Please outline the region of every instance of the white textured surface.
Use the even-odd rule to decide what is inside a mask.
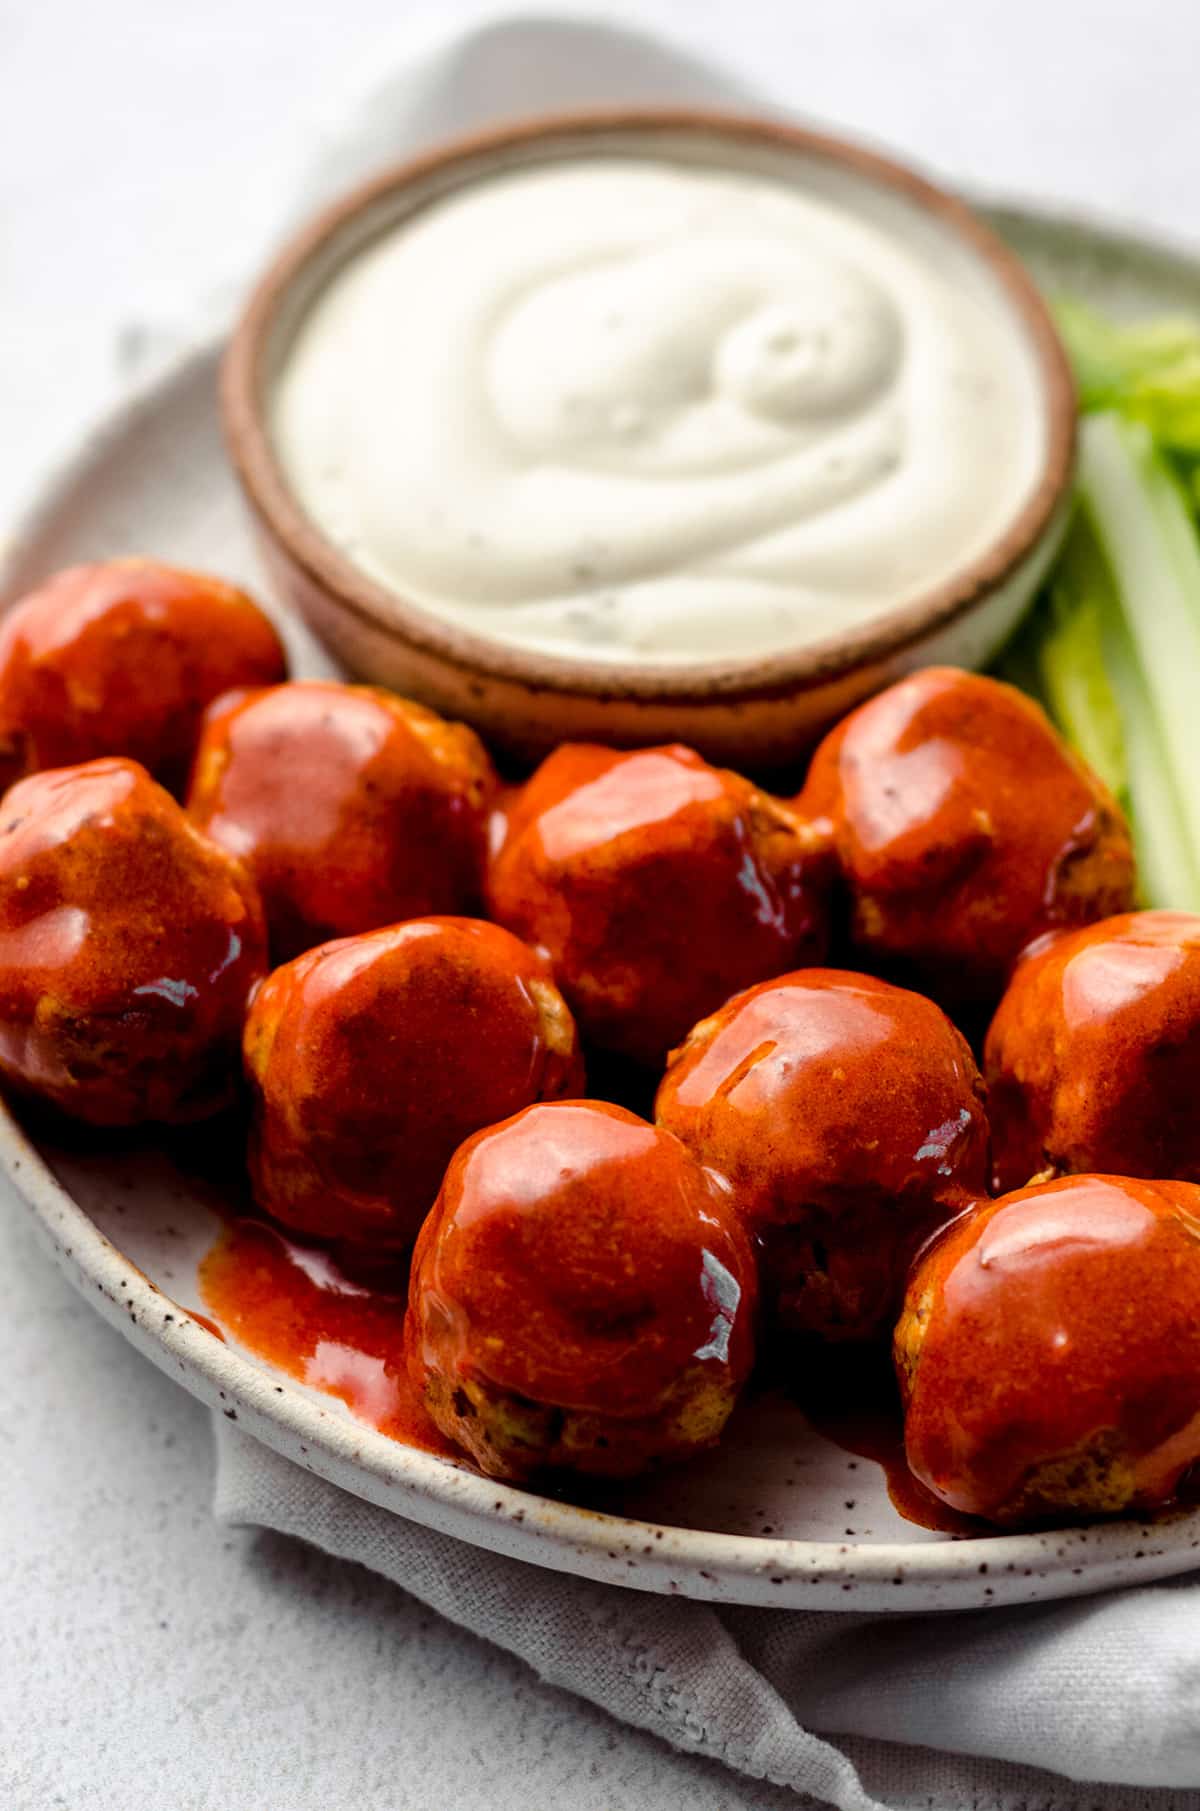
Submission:
[[[536,1684],[518,1664],[440,1623],[380,1580],[270,1538],[229,1534],[211,1522],[206,1414],[145,1364],[57,1279],[14,1210],[0,1218],[4,1316],[0,1331],[0,1572],[0,1803],[9,1811],[173,1805],[283,1811],[352,1803],[366,1811],[421,1805],[629,1807],[791,1805],[797,1801],[673,1754]],[[270,178],[328,81],[401,33],[405,9],[381,0],[210,1],[192,10],[127,0],[86,8],[78,0],[0,1],[0,524],[11,499],[138,355],[149,323],[183,317],[211,280],[252,263],[270,203]],[[1139,10],[1108,0],[979,0],[798,6],[795,0],[658,0],[635,11],[741,57],[753,79],[787,81],[796,106],[918,154],[955,179],[1096,206],[1200,240],[1194,79],[1200,52],[1200,15],[1190,0],[1148,0]]]

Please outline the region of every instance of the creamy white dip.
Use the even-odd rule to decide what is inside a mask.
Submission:
[[[768,176],[614,155],[557,160],[476,181],[397,223],[327,280],[299,326],[273,394],[273,433],[286,474],[306,512],[357,566],[411,601],[487,637],[559,654],[684,663],[773,652],[821,639],[915,598],[989,545],[1033,488],[1046,437],[1032,350],[983,259],[905,199],[866,182],[792,185]]]

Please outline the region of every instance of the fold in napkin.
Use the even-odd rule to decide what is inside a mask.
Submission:
[[[1198,1811],[1198,1792],[1147,1789],[1200,1787],[1200,1588],[1188,1579],[1060,1605],[926,1618],[723,1609],[581,1581],[475,1549],[358,1500],[279,1457],[218,1417],[216,1513],[229,1522],[274,1528],[382,1573],[435,1610],[526,1660],[541,1677],[672,1743],[847,1811],[1094,1811]],[[764,98],[667,41],[579,17],[484,14],[448,35],[435,22],[406,27],[394,74],[361,84],[308,136],[304,172],[279,215],[284,223],[385,163],[439,137],[536,111],[615,102],[707,102],[772,110],[805,102],[803,93]]]
[[[524,1659],[540,1677],[675,1745],[849,1811],[1196,1811],[1198,1793],[1136,1789],[1141,1784],[1185,1786],[1200,1778],[1200,1588],[1188,1581],[1032,1609],[909,1618],[721,1608],[581,1580],[479,1550],[366,1503],[281,1458],[218,1416],[216,1514],[232,1524],[271,1527],[385,1575],[434,1610]],[[1125,1784],[1076,1786],[1033,1767]]]

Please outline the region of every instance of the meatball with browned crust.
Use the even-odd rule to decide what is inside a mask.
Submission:
[[[1012,964],[1023,947],[1049,928],[1087,923],[1132,906],[1135,876],[1129,829],[1108,790],[1058,735],[1034,701],[997,680],[951,668],[929,668],[899,682],[855,710],[819,745],[798,805],[811,818],[828,822],[849,904],[851,945],[862,964],[931,994],[950,1010],[988,1007],[1000,996]]]
[[[1019,1187],[1043,1172],[1098,1171],[1150,1178],[1168,1176],[1200,1183],[1200,1116],[1196,1108],[1196,1077],[1200,1069],[1200,916],[1155,910],[1119,916],[1081,930],[1054,934],[1032,946],[1018,965],[989,1030],[985,1050],[994,1136],[995,1186],[1001,1190]]]
[[[809,969],[771,980],[736,996],[694,1030],[674,1054],[658,1092],[655,1116],[703,1161],[729,1178],[738,1210],[760,1245],[763,1294],[781,1332],[832,1340],[868,1340],[891,1334],[910,1259],[922,1240],[986,1190],[989,1139],[983,1086],[965,1039],[931,1000],[869,977],[839,970]]]
[[[233,687],[273,684],[286,676],[286,660],[280,640],[267,617],[245,593],[217,578],[131,557],[62,570],[13,606],[0,622],[0,789],[26,774],[110,755],[136,759],[173,792],[183,790],[205,710],[214,698]]]
[[[190,814],[213,839],[248,862],[262,891],[275,961],[285,960],[319,943],[425,914],[471,912],[478,906],[495,777],[488,755],[473,731],[381,689],[322,681],[307,681],[231,696],[216,703],[205,721],[187,801]]]
[[[184,1122],[202,1117],[227,1104],[235,1091],[241,1034],[249,994],[267,968],[265,927],[256,887],[242,865],[202,835],[170,796],[133,761],[106,759],[31,776],[8,790],[0,817],[0,1073],[6,1085],[98,1126],[128,1126],[144,1121]]]
[[[352,1247],[408,1248],[435,1199],[451,1155],[465,1136],[534,1102],[582,1093],[584,1076],[575,1027],[543,957],[495,925],[468,918],[417,919],[320,946],[274,972],[258,992],[245,1030],[245,1062],[255,1106],[249,1163],[256,1199],[274,1218],[302,1233]]]
[[[588,1101],[536,1106],[467,1140],[453,1159],[436,1206],[422,1229],[413,1260],[407,1332],[410,1373],[436,1424],[489,1475],[521,1480],[549,1470],[621,1477],[702,1451],[717,1440],[752,1364],[755,1287],[753,1255],[722,1181],[704,1169],[674,1137],[614,1105]]]
[[[621,753],[591,745],[565,744],[543,763],[511,806],[505,838],[489,869],[491,914],[518,934],[546,948],[583,1033],[594,1045],[647,1066],[659,1063],[695,1022],[739,988],[801,963],[820,960],[828,944],[828,837],[815,833],[796,813],[733,772],[716,769],[678,745]]]
[[[1200,1188],[1190,1184],[1082,1174],[1025,1188],[974,1210],[933,1242],[915,1264],[894,1344],[904,1403],[908,1463],[918,1479],[957,1511],[1005,1524],[1153,1509],[1170,1501],[1184,1472],[1200,1460]]]

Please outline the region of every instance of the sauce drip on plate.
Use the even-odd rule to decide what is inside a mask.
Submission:
[[[204,1330],[223,1343],[225,1343],[225,1335],[220,1326],[210,1317],[194,1307],[189,1307],[185,1310],[190,1319],[200,1325]]]
[[[842,1406],[803,1404],[806,1417],[819,1435],[849,1452],[872,1461],[884,1471],[889,1498],[898,1515],[917,1526],[960,1537],[980,1536],[993,1532],[975,1518],[959,1513],[942,1502],[910,1473],[905,1457],[901,1417],[898,1404],[881,1401]]]
[[[874,1347],[852,1350],[847,1346],[839,1355],[839,1362],[824,1379],[813,1381],[797,1395],[798,1403],[814,1432],[843,1450],[874,1462],[884,1471],[889,1498],[898,1515],[917,1526],[960,1537],[980,1536],[991,1532],[983,1522],[951,1509],[910,1473],[905,1457],[902,1413],[895,1381],[886,1352]]]
[[[402,1283],[395,1292],[365,1287],[347,1278],[324,1252],[297,1246],[258,1220],[237,1219],[230,1222],[201,1265],[201,1287],[206,1304],[236,1342],[299,1381],[337,1397],[360,1419],[395,1440],[445,1456],[459,1456],[429,1419],[410,1384],[404,1360],[403,1332],[405,1301]]]

